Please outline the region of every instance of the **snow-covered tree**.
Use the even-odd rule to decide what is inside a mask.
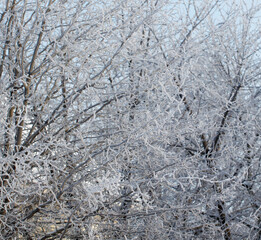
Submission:
[[[260,123],[261,82],[260,77],[260,4],[256,1],[241,1],[173,0],[83,1],[79,0],[67,1],[49,0],[41,1],[7,0],[0,4],[0,109],[1,154],[0,203],[0,239],[226,239],[261,239],[261,216],[260,161],[261,156]]]

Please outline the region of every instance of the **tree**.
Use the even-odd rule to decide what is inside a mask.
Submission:
[[[0,78],[1,110],[1,191],[0,222],[2,239],[229,239],[257,239],[261,238],[260,187],[260,58],[259,39],[260,25],[257,19],[261,5],[256,3],[247,4],[243,1],[237,1],[230,4],[226,1],[159,1],[155,0],[105,1],[37,1],[7,0],[0,6],[1,42]]]

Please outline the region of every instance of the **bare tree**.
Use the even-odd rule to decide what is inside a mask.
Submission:
[[[255,2],[234,1],[159,1],[155,0],[105,1],[37,1],[8,0],[0,4],[0,50],[1,140],[0,217],[1,239],[230,239],[261,239],[260,148],[260,26],[258,18],[261,5]]]

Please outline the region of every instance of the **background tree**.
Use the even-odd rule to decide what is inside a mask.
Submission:
[[[232,1],[160,1],[154,0],[104,1],[37,1],[7,0],[0,5],[1,49],[0,71],[1,145],[1,197],[0,215],[1,239],[243,239],[257,239],[261,238],[260,187],[260,31],[259,17],[261,5],[256,2]]]

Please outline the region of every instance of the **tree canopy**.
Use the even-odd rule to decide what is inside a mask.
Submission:
[[[0,143],[1,147],[0,162],[0,239],[141,239],[178,239],[246,239],[257,240],[261,238],[261,142],[260,138],[261,122],[260,14],[261,5],[258,1],[196,0],[111,0],[105,1],[59,0],[5,0],[0,5]]]

